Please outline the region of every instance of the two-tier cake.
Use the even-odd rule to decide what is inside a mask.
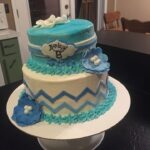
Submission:
[[[103,105],[109,92],[108,87],[108,73],[110,65],[109,65],[107,56],[103,53],[101,48],[96,47],[97,39],[93,25],[90,21],[81,19],[67,19],[66,16],[56,17],[52,15],[47,20],[40,20],[36,22],[36,26],[34,26],[27,31],[29,42],[29,48],[31,55],[27,62],[23,66],[23,71],[25,90],[21,94],[17,105],[14,110],[14,113],[12,117],[20,126],[30,125],[42,121],[46,121],[50,123],[70,123],[68,124],[82,122],[94,119],[101,115],[102,108],[100,109],[102,105],[107,108],[108,106]]]

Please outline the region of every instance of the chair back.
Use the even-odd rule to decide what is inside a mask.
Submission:
[[[150,33],[150,21],[143,22],[138,20],[133,19],[135,20],[130,20],[125,18],[121,18],[121,20],[123,31],[137,32],[140,33]]]
[[[116,11],[112,12],[104,13],[104,21],[106,29],[113,29],[116,30],[114,29],[118,30],[120,27],[121,29],[120,22],[120,12],[119,11]]]

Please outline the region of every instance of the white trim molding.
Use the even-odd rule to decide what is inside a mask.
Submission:
[[[108,5],[108,0],[104,0],[104,13],[107,13]]]
[[[28,39],[27,34],[26,32],[29,27],[31,27],[31,18],[30,13],[29,4],[28,0],[12,0],[12,5],[14,17],[15,21],[16,29],[18,33],[18,38],[20,49],[22,59],[23,63],[25,63],[29,55],[28,46]]]
[[[65,14],[66,15],[68,16],[68,14],[71,18],[75,18],[75,0],[60,0],[60,10],[61,16]],[[67,5],[69,6],[68,9],[65,9],[66,4]]]
[[[114,11],[117,11],[117,0],[114,0]]]
[[[103,18],[105,6],[105,0],[97,0],[98,4],[97,5],[97,31],[99,31],[104,27],[104,23]]]
[[[70,4],[71,12],[71,18],[75,18],[75,0],[70,0]]]

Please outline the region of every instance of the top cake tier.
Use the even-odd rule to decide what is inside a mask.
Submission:
[[[61,24],[57,24],[53,27],[34,27],[30,28],[27,32],[28,33],[29,43],[35,45],[42,46],[43,44],[52,42],[57,40],[66,43],[73,44],[78,45],[78,44],[82,45],[82,43],[89,42],[95,39],[95,34],[93,25],[90,21],[81,19],[72,19],[65,23]]]
[[[29,49],[31,53],[31,57],[29,59],[26,64],[29,69],[45,74],[56,75],[62,75],[80,73],[85,72],[96,73],[100,74],[109,70],[109,66],[107,62],[108,58],[102,53],[102,49],[96,48],[97,38],[94,29],[93,23],[87,20],[79,19],[72,19],[68,20],[66,16],[58,17],[51,15],[48,19],[44,20],[37,20],[36,25],[28,30],[29,45]]]

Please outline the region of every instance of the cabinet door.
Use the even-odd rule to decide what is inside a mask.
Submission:
[[[2,67],[0,62],[0,86],[6,85],[5,84],[5,82],[3,76]]]
[[[1,40],[0,43],[0,86],[4,85],[5,83],[5,81],[3,75],[3,67],[2,69],[3,65],[2,67],[3,57],[2,53]]]
[[[2,46],[4,55],[7,55],[5,56],[16,53],[19,51],[19,47],[18,43],[17,38],[12,38],[14,39],[10,39],[2,41]]]
[[[0,61],[1,63],[2,56],[2,52],[1,41],[0,43]]]
[[[19,54],[13,54],[15,55],[10,55],[6,57],[5,58],[4,63],[3,63],[5,67],[4,67],[6,78],[6,83],[9,83],[23,79],[22,78],[22,66],[21,59]]]

